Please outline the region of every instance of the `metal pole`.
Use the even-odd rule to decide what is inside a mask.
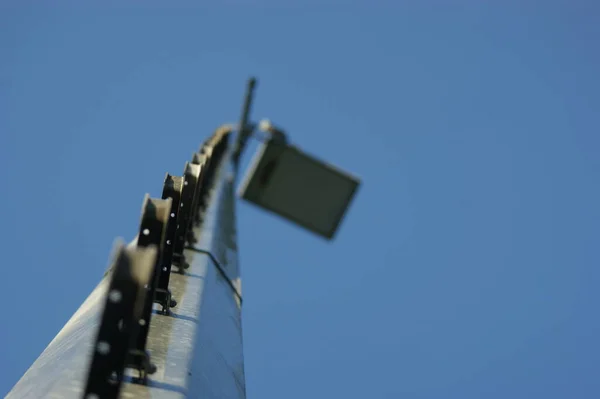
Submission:
[[[154,310],[151,318],[147,344],[150,360],[157,369],[144,384],[135,379],[136,373],[126,368],[121,390],[121,397],[168,398],[229,398],[242,399],[246,397],[241,324],[241,284],[237,252],[234,185],[240,154],[251,132],[248,123],[255,80],[250,78],[245,98],[237,141],[232,143],[232,126],[222,126],[205,145],[210,147],[211,143],[225,141],[223,153],[214,159],[214,174],[204,210],[194,217],[200,222],[193,224],[193,240],[188,240],[184,252],[184,262],[188,267],[170,275],[169,288],[178,304],[167,315]],[[73,316],[8,394],[7,398],[39,398],[43,397],[82,398],[92,356],[97,349],[96,337],[111,275],[110,270]],[[207,148],[205,157],[215,156],[211,148]],[[135,238],[127,247],[134,247],[138,244]]]

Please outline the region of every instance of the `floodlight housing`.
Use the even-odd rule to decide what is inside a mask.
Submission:
[[[332,239],[342,220],[360,183],[359,179],[346,173],[303,152],[297,148],[277,140],[271,140],[260,145],[248,170],[239,190],[240,197],[266,210],[278,215],[328,239]]]

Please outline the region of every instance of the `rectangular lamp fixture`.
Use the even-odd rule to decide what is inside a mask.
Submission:
[[[332,239],[341,222],[360,183],[358,179],[301,151],[295,147],[274,141],[261,144],[253,160],[240,187],[239,194],[242,198],[262,208],[278,215],[328,239]]]

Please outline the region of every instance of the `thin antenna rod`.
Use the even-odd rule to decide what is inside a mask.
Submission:
[[[249,137],[252,133],[254,126],[249,125],[249,121],[254,90],[256,83],[256,79],[252,76],[248,81],[239,125],[238,128],[237,142],[234,148],[233,159],[234,164],[237,170],[239,163],[239,159]]]

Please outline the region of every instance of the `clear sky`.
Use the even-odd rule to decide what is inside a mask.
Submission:
[[[239,241],[245,301],[243,319],[248,398],[600,398],[599,240],[600,226],[600,112],[600,9],[594,1],[398,2],[344,5],[285,5],[266,0],[257,6],[139,6],[114,6],[33,7],[30,2],[4,1],[0,6],[0,141],[2,288],[3,316],[0,321],[0,395],[8,391],[74,312],[103,275],[115,237],[134,237],[145,192],[159,197],[165,172],[182,173],[184,163],[218,124],[237,120],[246,77],[254,73],[259,79],[254,117],[268,117],[286,128],[296,145],[361,177],[364,182],[334,242],[328,243],[250,205],[239,203]]]

